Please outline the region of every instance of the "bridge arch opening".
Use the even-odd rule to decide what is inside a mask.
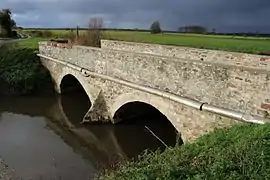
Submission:
[[[156,149],[164,150],[166,146],[182,145],[183,141],[179,135],[179,133],[166,116],[153,106],[144,102],[136,101],[132,102],[129,102],[121,106],[115,113],[113,117],[117,123],[115,125],[115,135],[119,144],[124,152],[129,156],[133,158],[137,154],[147,149],[150,150],[158,150]]]
[[[69,121],[74,125],[79,125],[82,121],[85,115],[90,108],[92,104],[85,90],[77,78],[70,74],[64,76],[62,80],[60,85],[61,95],[61,104],[64,112]]]

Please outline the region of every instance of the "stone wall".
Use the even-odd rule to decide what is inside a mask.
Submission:
[[[56,89],[60,92],[60,88],[61,80],[67,75],[73,75],[82,85],[90,99],[93,105],[86,114],[84,121],[85,120],[95,121],[94,117],[100,117],[100,121],[108,120],[108,116],[114,122],[113,116],[125,104],[136,101],[152,105],[155,108],[165,115],[175,128],[179,131],[184,142],[191,141],[204,134],[211,131],[215,128],[229,126],[237,122],[231,119],[226,118],[190,107],[184,105],[156,95],[128,87],[121,84],[117,83],[94,76],[86,76],[81,72],[62,64],[43,58],[41,58],[43,65],[48,68],[56,85]],[[68,125],[73,128],[74,128],[67,118],[63,118],[66,120],[63,123]],[[66,113],[62,112],[63,116]]]
[[[258,69],[270,69],[270,56],[264,56],[244,53],[232,52],[213,50],[201,49],[185,47],[177,46],[173,46],[153,44],[139,43],[120,41],[102,40],[101,47],[105,49],[110,49],[126,51],[151,54],[169,57],[173,57],[185,59],[190,59],[199,61],[203,61],[217,63],[232,65],[239,67],[244,67]]]
[[[270,58],[266,56],[262,56],[246,54],[188,48],[145,44],[108,41],[102,41],[102,48],[96,48],[76,46],[66,48],[62,47],[55,47],[45,42],[40,43],[40,53],[51,57],[78,65],[94,72],[125,80],[148,87],[152,87],[163,91],[187,97],[222,107],[261,116],[262,117],[268,117],[270,112],[270,86],[269,65]]]

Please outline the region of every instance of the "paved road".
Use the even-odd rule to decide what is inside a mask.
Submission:
[[[14,42],[22,40],[23,39],[17,39],[5,40],[1,40],[0,38],[0,44],[5,44]]]
[[[18,33],[20,37],[21,38],[15,39],[5,39],[1,38],[3,39],[0,38],[0,45],[4,43],[6,44],[9,43],[20,41],[25,39],[30,38],[30,36],[22,34],[20,34]]]

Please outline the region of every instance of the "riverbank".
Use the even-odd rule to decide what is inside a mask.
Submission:
[[[100,177],[100,179],[107,180],[123,180],[164,179],[168,180],[185,179],[227,179],[270,179],[270,125],[258,125],[250,124],[248,125],[237,125],[231,128],[220,129],[199,138],[196,142],[172,148],[167,148],[163,153],[155,152],[143,155],[139,157],[139,160],[124,163],[116,170],[107,172]]]
[[[37,51],[37,44],[34,46],[28,46],[27,43],[34,44],[31,39],[27,40],[23,40],[22,42],[7,43],[0,45],[0,94],[11,95],[25,95],[39,93],[53,93],[53,84],[51,80],[49,72],[43,67],[39,59],[36,55]]]

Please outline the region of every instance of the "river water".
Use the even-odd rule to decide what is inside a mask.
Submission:
[[[16,175],[24,179],[60,179],[71,180],[78,179],[82,180],[86,179],[90,179],[98,173],[113,166],[119,161],[130,158],[135,157],[146,149],[154,150],[158,148],[164,149],[164,143],[172,146],[175,142],[175,134],[171,133],[170,127],[161,122],[155,121],[149,121],[148,124],[142,123],[120,123],[119,125],[105,124],[94,124],[82,125],[74,121],[80,120],[85,112],[87,104],[76,98],[66,98],[63,102],[63,97],[55,96],[40,96],[38,97],[2,97],[0,100],[0,159],[4,160],[8,167],[15,170]],[[154,131],[160,140],[153,136]],[[152,130],[150,134],[149,128]]]

